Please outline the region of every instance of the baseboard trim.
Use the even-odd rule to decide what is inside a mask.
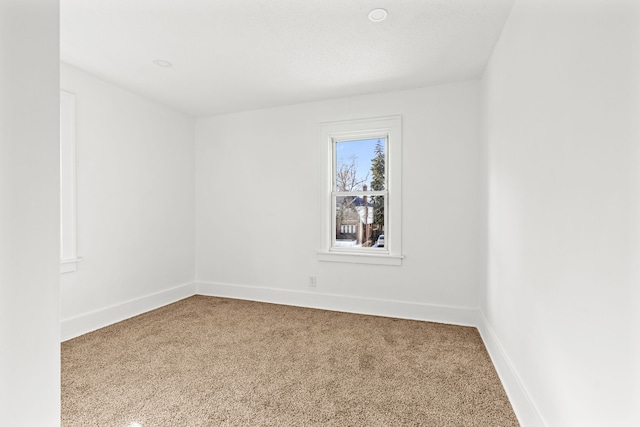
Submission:
[[[161,307],[191,296],[196,293],[196,286],[195,281],[158,292],[144,296],[70,318],[61,321],[61,340],[65,341],[101,328]]]
[[[406,319],[428,321],[466,326],[476,326],[478,319],[478,310],[474,308],[443,306],[391,300],[351,296],[308,291],[300,291],[275,288],[207,282],[197,282],[196,293],[201,295],[222,297],[288,305],[328,310]]]
[[[524,427],[545,427],[546,425],[541,414],[523,384],[518,373],[493,329],[484,315],[480,310],[478,317],[478,329],[484,342],[491,359],[511,403],[515,413],[520,423]]]

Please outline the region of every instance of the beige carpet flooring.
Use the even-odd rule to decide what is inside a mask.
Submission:
[[[343,313],[212,297],[195,296],[65,342],[62,346],[62,426],[106,427],[209,426],[518,426],[517,420],[476,328]]]

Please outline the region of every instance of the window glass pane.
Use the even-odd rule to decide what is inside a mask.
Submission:
[[[336,142],[335,147],[335,164],[334,179],[335,191],[370,191],[374,190],[379,191],[386,189],[385,170],[385,163],[386,149],[385,138],[375,138],[373,139],[353,140]]]
[[[384,196],[372,196],[360,195],[358,196],[338,196],[334,197],[335,201],[336,215],[335,228],[335,247],[363,247],[384,248],[384,207],[385,203]]]

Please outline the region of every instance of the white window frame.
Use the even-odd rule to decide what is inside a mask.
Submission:
[[[60,273],[66,273],[76,271],[78,262],[82,260],[77,257],[76,194],[76,100],[74,94],[64,91],[60,91],[60,219],[61,238],[60,251]]]
[[[402,264],[402,146],[402,116],[387,116],[383,117],[323,123],[320,124],[320,138],[322,157],[321,173],[322,181],[322,234],[321,238],[322,246],[318,253],[318,259],[322,261],[390,265],[398,266]],[[337,142],[366,139],[385,138],[386,162],[386,181],[387,187],[385,191],[361,191],[356,194],[385,195],[385,248],[343,248],[335,246],[335,209],[333,195],[334,182],[336,164],[334,151]]]

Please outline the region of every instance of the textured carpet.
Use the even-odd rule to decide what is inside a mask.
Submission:
[[[517,421],[481,339],[475,328],[343,313],[212,297],[195,296],[65,342],[62,346],[62,426],[115,426],[113,427],[200,426],[518,426]]]

